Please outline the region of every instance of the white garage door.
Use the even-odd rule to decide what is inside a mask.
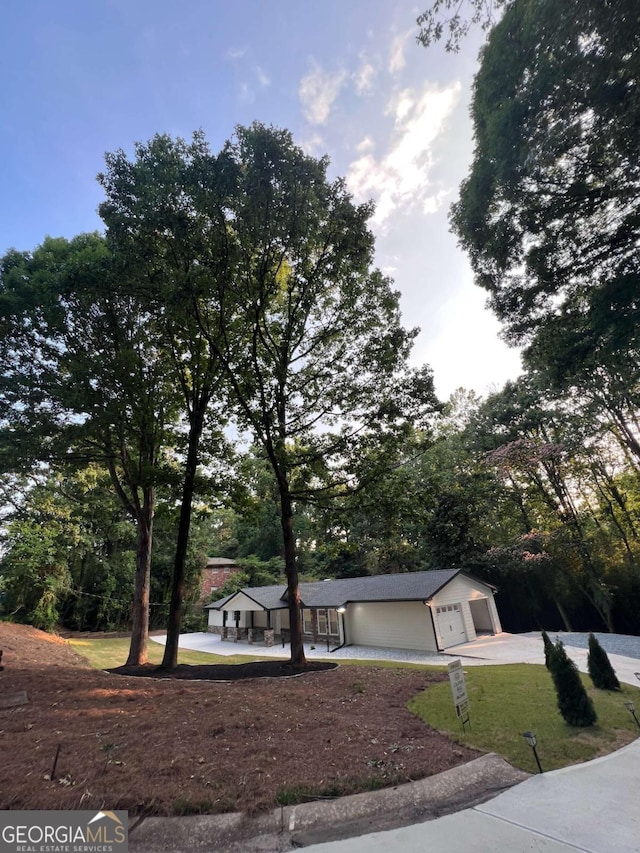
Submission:
[[[443,648],[447,648],[467,641],[465,629],[460,604],[450,604],[436,607],[440,637],[441,635]]]

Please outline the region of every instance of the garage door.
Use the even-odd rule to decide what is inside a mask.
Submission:
[[[467,639],[460,604],[453,604],[440,606],[436,607],[440,637],[441,635],[443,648],[447,648],[467,641]]]

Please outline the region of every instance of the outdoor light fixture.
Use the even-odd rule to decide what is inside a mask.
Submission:
[[[637,717],[635,711],[635,706],[633,701],[625,701],[624,704],[628,711],[630,712],[639,728],[640,728],[640,722]]]
[[[536,750],[537,742],[537,738],[535,733],[531,731],[523,732],[523,736],[528,744],[532,749],[537,765],[539,772],[541,773],[543,772],[538,755]]]
[[[337,608],[337,612],[343,614],[346,612],[346,607],[342,606]]]

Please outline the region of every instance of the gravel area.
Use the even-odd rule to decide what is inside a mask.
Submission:
[[[594,632],[594,634],[606,652],[640,660],[640,636]],[[547,631],[548,635],[552,641],[559,639],[567,646],[584,649],[588,648],[589,632],[559,632]],[[541,632],[529,632],[517,636],[539,638]]]

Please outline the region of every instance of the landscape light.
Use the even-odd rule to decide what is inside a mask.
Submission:
[[[627,709],[633,717],[639,729],[640,727],[640,722],[637,717],[635,711],[635,706],[633,701],[625,701],[624,704]]]
[[[531,731],[523,732],[523,736],[527,742],[527,743],[532,749],[537,765],[539,772],[541,773],[543,772],[537,752],[536,748],[537,742],[537,738],[535,733]]]

